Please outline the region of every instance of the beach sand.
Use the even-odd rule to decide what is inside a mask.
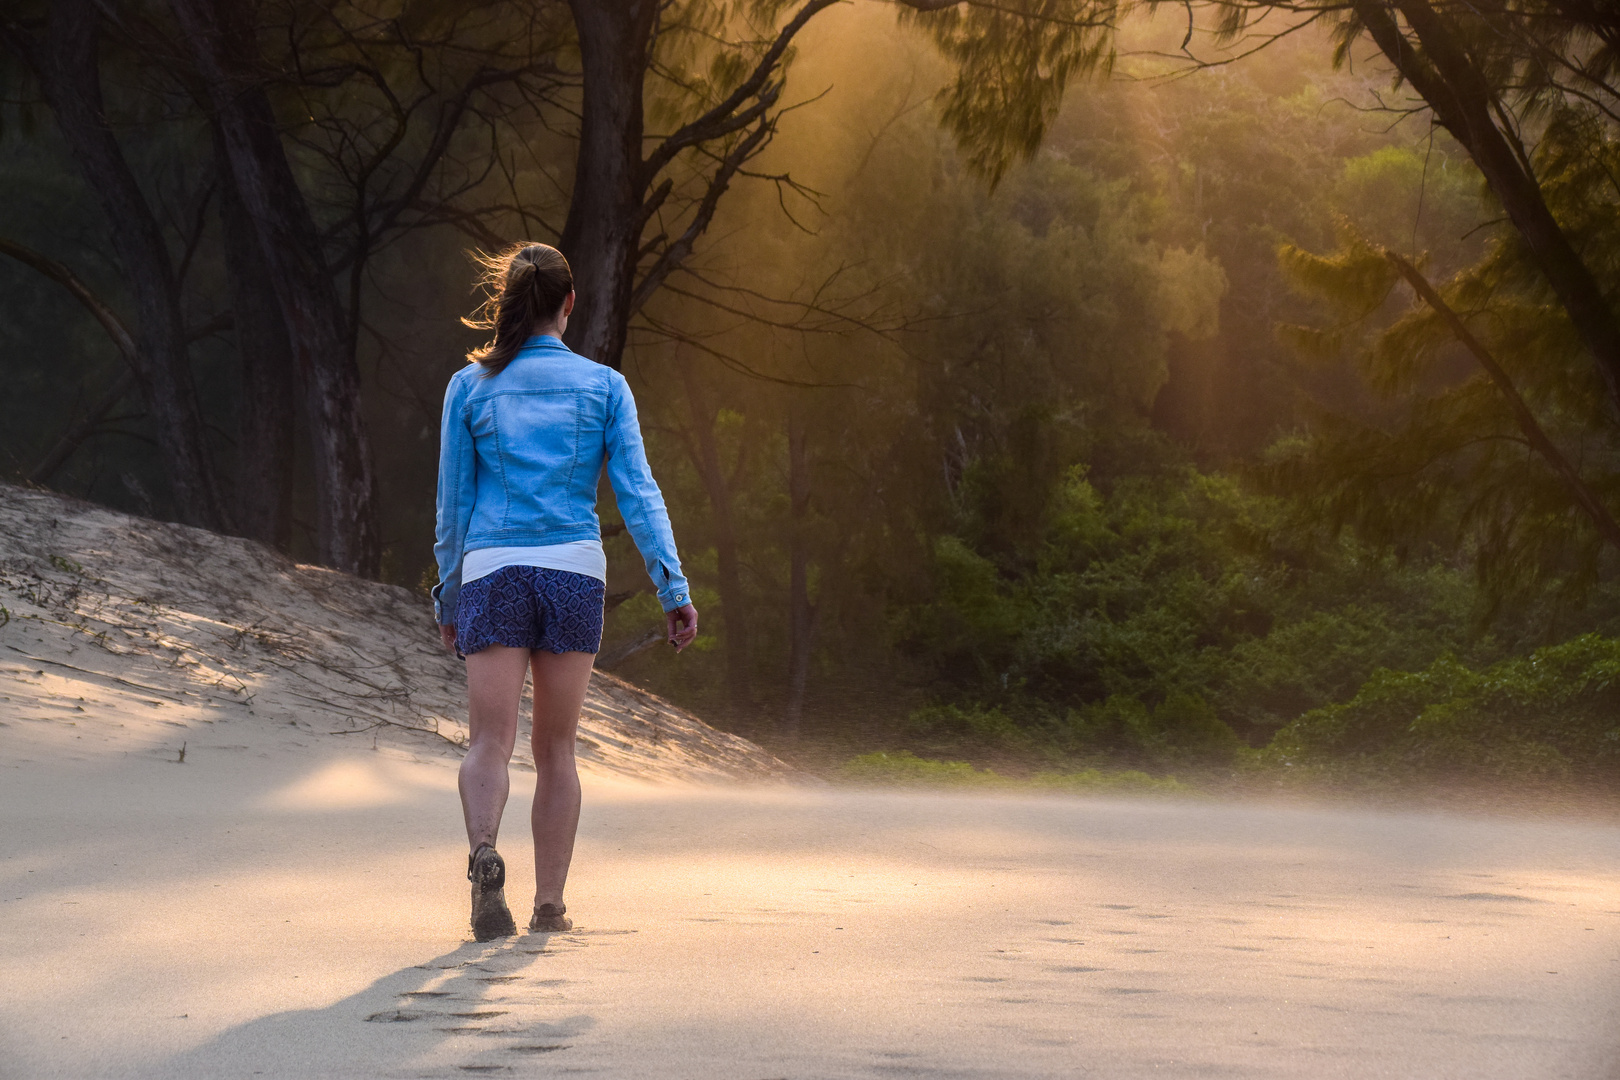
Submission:
[[[477,945],[468,939],[466,865],[451,763],[414,761],[400,751],[258,747],[198,744],[183,765],[136,754],[76,762],[8,760],[0,788],[0,1072],[13,1077],[452,1077],[481,1072],[711,1078],[822,1077],[1615,1077],[1620,1054],[1620,834],[1613,826],[1161,800],[1030,799],[802,789],[649,785],[591,777],[569,899],[577,930]],[[515,905],[532,897],[521,774],[504,833]]]
[[[1611,821],[1157,798],[1099,799],[863,791],[808,783],[764,752],[606,677],[592,695],[581,836],[567,898],[576,930],[479,944],[470,941],[464,840],[455,790],[458,690],[455,664],[432,650],[419,597],[268,559],[260,548],[9,489],[0,500],[0,736],[0,1077],[431,1077],[586,1074],[620,1077],[1302,1077],[1611,1078],[1620,1076],[1620,828]],[[520,925],[532,893],[526,819],[533,772],[517,768],[502,845]]]

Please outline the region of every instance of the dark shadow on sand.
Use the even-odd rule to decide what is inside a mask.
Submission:
[[[169,1077],[443,1077],[505,1072],[521,1063],[567,1051],[572,1041],[597,1025],[594,1016],[570,1013],[540,969],[549,954],[586,945],[576,934],[527,934],[488,943],[466,942],[454,950],[384,976],[362,990],[324,1008],[276,1013],[232,1027],[200,1046],[153,1065],[150,1075]]]

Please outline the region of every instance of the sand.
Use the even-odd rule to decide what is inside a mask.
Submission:
[[[468,934],[464,843],[456,794],[456,670],[431,650],[417,597],[270,560],[251,546],[0,488],[0,601],[13,615],[0,640],[0,1077],[439,1077],[578,1073],[633,1077],[1303,1077],[1610,1078],[1620,1076],[1620,827],[1607,821],[1170,799],[1101,799],[898,793],[804,784],[768,754],[609,678],[598,683],[580,839],[568,899],[576,930],[477,945]],[[517,768],[503,840],[514,902],[528,902],[533,860],[523,841],[531,773]]]
[[[1614,1077],[1620,1064],[1620,831],[1603,825],[1153,800],[1026,799],[781,788],[657,786],[587,777],[582,835],[568,898],[578,929],[481,945],[469,941],[464,856],[451,764],[411,761],[401,751],[260,747],[199,745],[182,765],[142,756],[7,765],[0,787],[0,1074],[19,1077],[454,1077],[476,1072],[718,1078],[899,1076]],[[515,902],[530,898],[520,774],[505,832]]]
[[[0,721],[15,729],[34,723],[78,724],[84,752],[108,740],[160,756],[175,754],[201,731],[218,742],[232,724],[285,725],[305,740],[338,733],[352,743],[392,746],[435,757],[466,745],[463,665],[440,646],[429,603],[407,589],[363,581],[317,567],[298,565],[256,543],[118,513],[61,496],[0,483]],[[589,770],[632,777],[701,780],[796,778],[794,771],[752,743],[709,727],[690,714],[605,673],[597,673],[581,719],[579,757]],[[517,765],[533,770],[526,737],[518,740]]]

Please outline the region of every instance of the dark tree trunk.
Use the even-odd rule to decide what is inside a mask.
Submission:
[[[178,282],[163,233],[107,121],[104,110],[97,53],[99,17],[91,0],[61,0],[53,5],[42,47],[28,50],[44,92],[82,176],[98,196],[108,220],[107,239],[122,266],[137,312],[131,361],[166,466],[178,519],[187,523],[219,530],[229,525],[207,453],[200,407],[191,374]]]
[[[570,0],[580,47],[584,87],[580,139],[573,192],[559,247],[572,266],[579,298],[566,335],[570,348],[616,369],[620,366],[626,339],[637,256],[644,221],[643,204],[648,178],[643,175],[643,90],[650,40],[658,7],[657,0],[601,3],[596,0]]]
[[[243,207],[228,165],[223,137],[216,127],[215,140],[220,179],[220,206],[225,251],[230,275],[234,325],[240,368],[241,399],[239,403],[235,522],[241,534],[286,551],[290,545],[295,446],[294,363],[292,350],[252,223]]]
[[[1381,51],[1433,110],[1437,119],[1469,153],[1525,243],[1599,369],[1613,405],[1620,410],[1620,322],[1590,270],[1545,203],[1537,180],[1491,115],[1496,96],[1487,79],[1461,45],[1462,38],[1426,0],[1399,0],[1397,5],[1423,48],[1421,54],[1410,46],[1384,0],[1355,0],[1355,10]]]
[[[287,159],[267,94],[257,77],[257,50],[246,9],[227,0],[171,0],[191,56],[205,85],[221,132],[237,193],[252,223],[285,326],[310,427],[316,484],[318,555],[327,566],[373,578],[380,570],[381,547],[377,518],[375,478],[362,407],[360,374],[345,331],[345,319],[316,227]]]
[[[806,425],[797,402],[789,406],[788,427],[790,519],[789,676],[788,696],[783,722],[783,736],[796,742],[801,733],[804,701],[807,689],[813,639],[819,616],[819,605],[812,604],[809,593],[810,548],[808,532],[810,501],[810,482]]]
[[[740,713],[752,704],[751,679],[751,655],[747,613],[742,581],[730,485],[720,462],[714,427],[718,412],[698,379],[690,362],[679,364],[691,411],[693,458],[711,506],[717,559],[717,579],[724,629],[724,646],[729,700],[733,710]]]

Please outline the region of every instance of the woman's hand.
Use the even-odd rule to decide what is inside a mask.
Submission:
[[[453,654],[456,650],[456,628],[454,624],[446,625],[440,624],[439,629],[442,643],[445,649]]]
[[[669,641],[678,653],[691,644],[697,635],[698,616],[694,607],[688,603],[672,611],[666,612],[666,621]]]

